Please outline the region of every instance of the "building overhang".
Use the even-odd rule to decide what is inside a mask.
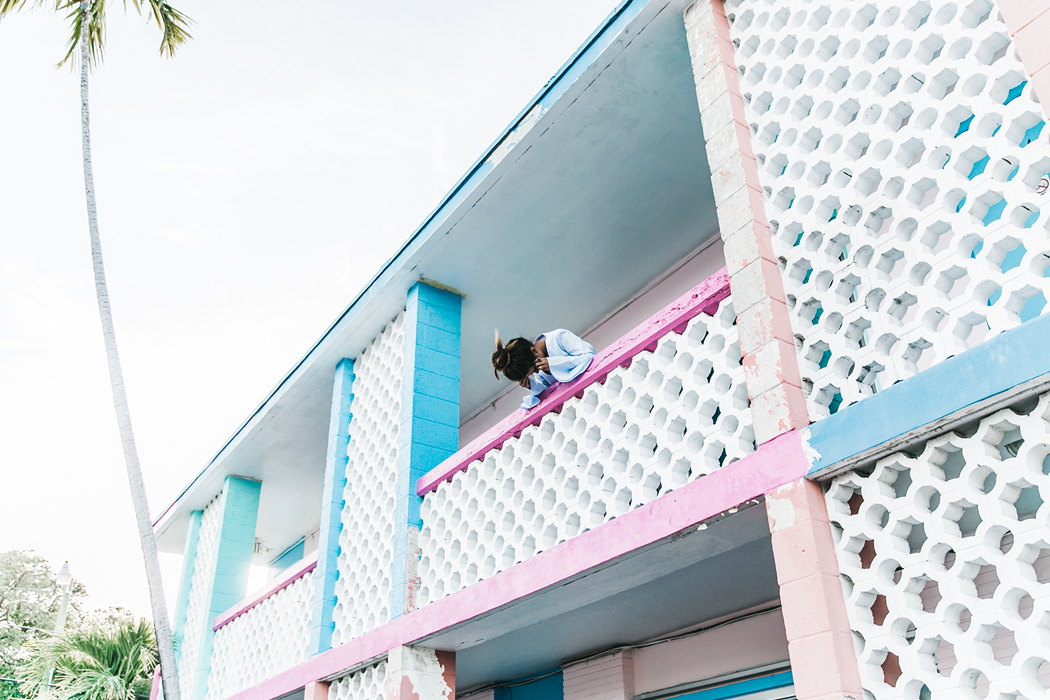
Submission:
[[[265,562],[318,526],[334,368],[341,358],[358,356],[382,328],[404,308],[406,292],[421,279],[435,280],[463,294],[460,414],[465,416],[492,401],[502,387],[493,380],[489,364],[493,327],[508,335],[532,336],[555,327],[583,330],[594,326],[647,284],[719,234],[682,13],[688,3],[683,0],[629,0],[621,4],[478,161],[435,210],[179,496],[155,521],[160,550],[181,553],[190,512],[205,508],[231,473],[264,482],[256,536],[269,550],[258,558]]]

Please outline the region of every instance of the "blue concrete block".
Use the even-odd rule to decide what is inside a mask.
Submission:
[[[181,640],[184,634],[193,576],[195,569],[200,526],[203,512],[198,510],[191,513],[184,549],[183,567],[179,586],[174,618],[175,622],[173,632],[176,638]],[[181,644],[175,649],[176,661],[180,658]]]
[[[458,355],[451,355],[439,352],[426,352],[415,364],[416,371],[425,371],[442,376],[457,380],[460,378],[460,359]]]
[[[420,344],[423,348],[447,355],[456,356],[460,355],[460,337],[458,333],[454,333],[431,326],[422,326],[422,341]]]
[[[315,571],[315,585],[311,633],[307,653],[312,656],[331,649],[334,626],[333,612],[336,603],[335,586],[338,576],[339,537],[342,530],[341,514],[344,506],[343,495],[346,483],[347,450],[349,439],[349,428],[352,423],[353,387],[353,361],[344,358],[336,366],[331,405],[321,523],[319,534],[317,567]]]
[[[459,383],[458,379],[445,376],[425,371],[417,371],[410,386],[416,393],[448,401],[459,401]]]
[[[411,419],[422,418],[440,424],[456,427],[458,442],[459,414],[459,403],[428,396],[416,395],[410,407],[406,407]]]

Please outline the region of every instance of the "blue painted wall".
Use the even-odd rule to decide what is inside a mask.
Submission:
[[[834,466],[838,463],[968,407],[1050,373],[1050,315],[1043,315],[942,362],[906,380],[901,381],[810,426],[809,445],[821,456],[811,466],[811,475]]]
[[[315,587],[308,654],[315,655],[330,649],[334,627],[333,613],[336,601],[335,584],[338,578],[339,537],[342,531],[341,513],[343,509],[348,457],[349,427],[351,421],[352,389],[354,376],[352,360],[344,359],[336,367],[332,398],[326,464],[318,545],[318,558],[315,573]]]
[[[398,467],[391,600],[391,619],[404,614],[410,606],[409,579],[414,576],[419,554],[408,542],[416,542],[421,525],[420,508],[423,499],[416,495],[415,484],[418,478],[458,450],[461,309],[462,301],[460,295],[420,282],[409,291],[406,304]]]
[[[494,690],[494,700],[563,700],[564,692],[563,674],[559,672],[550,676],[530,682],[512,686],[498,687]]]
[[[213,619],[242,600],[246,594],[249,568],[254,549],[255,533],[261,483],[257,481],[228,475],[225,480],[219,503],[218,545],[215,551],[216,563],[214,576],[206,596],[209,603],[204,622],[203,639],[197,673],[196,684],[191,697],[185,700],[203,700],[206,696],[215,634],[212,628]]]
[[[183,565],[175,609],[173,632],[174,637],[181,641],[184,634],[185,626],[193,575],[195,567],[202,511],[193,511],[190,515],[190,521],[184,548]],[[180,657],[181,644],[177,644],[175,652],[177,661]]]

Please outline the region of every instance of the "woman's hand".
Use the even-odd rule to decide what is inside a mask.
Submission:
[[[538,371],[545,372],[549,373],[550,369],[549,366],[549,362],[548,358],[544,357],[540,357],[535,361],[535,365]]]
[[[518,381],[519,386],[525,389],[531,389],[530,375]]]

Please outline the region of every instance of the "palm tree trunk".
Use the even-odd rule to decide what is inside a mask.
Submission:
[[[80,80],[84,179],[95,286],[105,345],[114,404],[145,565],[150,594],[154,625],[162,672],[162,684],[165,700],[180,700],[172,637],[166,608],[156,543],[135,443],[117,346],[105,275],[97,217],[91,158],[88,89],[88,30],[90,22],[90,0],[81,0],[80,55]]]

